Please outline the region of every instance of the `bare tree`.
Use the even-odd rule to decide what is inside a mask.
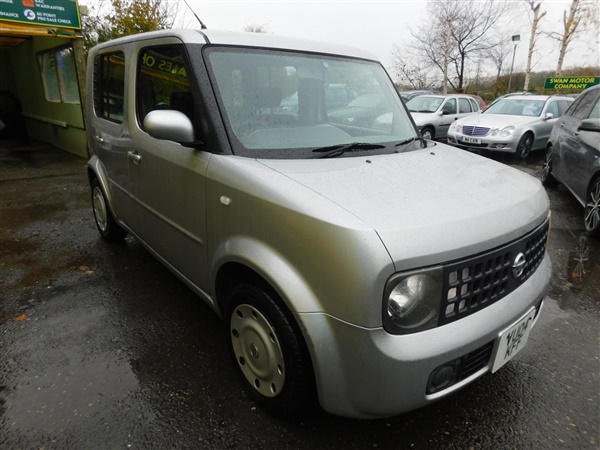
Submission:
[[[268,24],[249,24],[244,27],[244,31],[246,32],[259,33],[269,34],[270,32],[268,28]]]
[[[392,50],[393,70],[400,85],[408,87],[415,90],[423,90],[432,88],[437,80],[432,79],[430,72],[422,63],[418,55],[407,54],[405,50],[395,44]]]
[[[530,83],[532,64],[532,59],[537,39],[541,33],[538,29],[541,19],[546,15],[546,11],[541,11],[542,0],[536,3],[536,0],[526,0],[530,10],[531,28],[529,44],[524,86],[523,90],[528,92]]]
[[[572,0],[568,13],[564,10],[563,17],[563,30],[562,34],[551,32],[547,34],[560,42],[559,54],[556,71],[556,76],[560,76],[562,72],[563,63],[570,46],[577,36],[589,26],[598,28],[600,20],[598,15],[600,7],[597,0]]]
[[[455,91],[460,92],[464,91],[467,64],[490,52],[499,42],[497,37],[500,33],[496,29],[506,10],[506,5],[504,1],[491,0],[484,2],[473,0],[456,1],[452,0],[428,0],[427,9],[429,19],[412,32],[413,42],[412,46],[414,51],[426,58],[431,68],[437,68],[444,75],[445,83],[449,84]]]

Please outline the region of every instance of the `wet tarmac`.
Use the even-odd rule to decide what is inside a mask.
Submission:
[[[283,421],[264,414],[245,394],[228,356],[224,327],[214,313],[131,238],[116,246],[101,241],[93,221],[83,160],[44,145],[24,146],[14,142],[0,146],[0,449],[202,448],[353,449],[596,449],[600,447],[600,345],[600,241],[586,238],[582,230],[582,209],[562,187],[549,190],[554,218],[549,248],[555,273],[543,313],[526,348],[495,375],[488,375],[446,399],[425,408],[390,419],[362,421],[334,417],[318,410],[301,419]],[[541,164],[538,154],[525,164],[511,159],[504,161],[538,177]]]

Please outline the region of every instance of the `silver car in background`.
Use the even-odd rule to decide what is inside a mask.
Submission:
[[[516,153],[522,158],[526,158],[532,150],[545,148],[553,126],[573,101],[573,98],[561,96],[531,95],[523,96],[508,96],[494,103],[480,114],[461,119],[452,124],[448,132],[447,143],[463,149],[476,151],[481,150],[500,152]]]
[[[554,126],[546,149],[546,153],[542,171],[542,183],[546,186],[553,186],[560,183],[569,190],[584,208],[584,225],[587,233],[592,236],[600,237],[600,85],[588,89],[578,96],[573,104]]]
[[[414,97],[405,103],[417,127],[423,138],[433,140],[445,139],[450,126],[453,122],[461,118],[478,113],[480,109],[479,105],[473,97],[459,94],[445,95],[421,95]]]

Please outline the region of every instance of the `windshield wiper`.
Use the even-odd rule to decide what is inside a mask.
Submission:
[[[426,140],[419,136],[417,137],[413,137],[397,143],[396,145],[395,143],[395,147],[407,146],[412,143],[418,140],[422,143],[422,148],[428,147],[427,146]]]
[[[355,143],[343,144],[324,147],[318,148],[313,150],[313,152],[318,153],[324,153],[318,157],[321,158],[325,158],[341,156],[343,154],[348,151],[372,150],[385,148],[385,145],[380,144],[366,143],[361,143],[357,142]]]

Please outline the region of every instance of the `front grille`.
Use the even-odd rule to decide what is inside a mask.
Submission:
[[[544,256],[550,221],[546,220],[541,226],[519,239],[499,248],[468,258],[444,265],[444,275],[443,296],[439,322],[439,326],[453,322],[491,305],[504,297],[519,287],[533,274],[540,264]]]
[[[489,133],[490,129],[489,127],[482,127],[463,125],[462,130],[464,135],[471,136],[485,136]]]

